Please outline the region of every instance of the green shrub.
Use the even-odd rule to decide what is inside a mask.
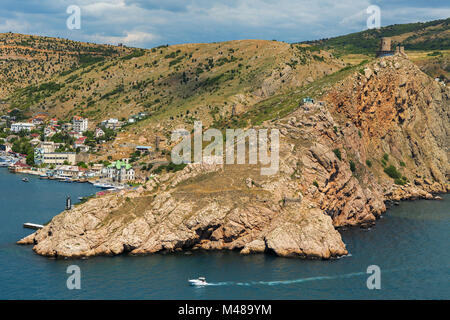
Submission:
[[[336,156],[339,160],[343,160],[341,158],[341,153],[339,149],[334,149],[333,151]]]
[[[386,162],[387,161],[389,160],[389,156],[386,152],[383,156],[383,158]]]
[[[120,59],[123,60],[129,60],[133,58],[143,56],[145,53],[145,51],[140,49],[137,49],[132,52],[132,53],[121,57]]]
[[[405,167],[406,166],[405,162],[401,161],[400,162],[400,166]]]
[[[318,182],[315,180],[313,181],[313,185],[317,188],[319,188]]]
[[[398,178],[394,180],[394,183],[398,185],[405,185],[407,182],[407,178],[405,177],[401,177],[403,178]]]
[[[391,165],[390,166],[385,168],[384,171],[388,176],[394,179],[401,179],[402,176],[401,176],[400,172],[398,172],[395,166]]]
[[[372,162],[370,160],[366,160],[366,164],[369,168],[372,167]]]
[[[167,165],[162,165],[160,166],[154,170],[154,173],[158,174],[162,172],[164,170],[167,172],[176,172],[181,170],[185,168],[187,164],[182,163],[177,165],[172,162]]]
[[[356,170],[356,166],[353,160],[350,160],[349,164],[350,166],[350,170],[353,172],[357,171]]]

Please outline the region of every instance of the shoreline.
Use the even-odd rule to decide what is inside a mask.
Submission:
[[[144,251],[133,253],[129,250],[124,250],[117,254],[112,252],[106,253],[105,252],[91,255],[82,255],[84,254],[67,256],[61,255],[47,255],[36,252],[34,248],[33,249],[34,254],[51,259],[70,259],[72,260],[85,259],[97,257],[108,257],[125,256],[136,257],[153,255],[158,254],[162,255],[175,254],[192,254],[192,252],[236,252],[243,256],[258,254],[262,254],[280,258],[311,260],[336,260],[353,255],[349,251],[341,255],[332,255],[327,258],[321,257],[314,255],[281,255],[277,254],[271,250],[265,250],[261,252],[256,252],[242,253],[242,248],[213,248],[191,247],[185,249],[179,248],[172,250],[167,249],[154,252],[144,252]],[[386,210],[372,222],[364,222],[357,225],[335,226],[335,230],[340,233],[356,229],[370,229],[377,224],[377,221],[383,218],[383,217],[389,210],[395,206],[400,206],[405,202],[410,202],[424,200],[443,201],[442,197],[424,198],[410,197],[412,198],[403,199],[399,200],[397,204],[386,206]],[[38,230],[17,241],[16,244],[20,246],[33,245],[37,244],[33,236],[40,230]],[[450,191],[442,192],[433,193],[433,195],[445,195],[450,194]],[[385,200],[385,202],[394,202],[391,200]]]

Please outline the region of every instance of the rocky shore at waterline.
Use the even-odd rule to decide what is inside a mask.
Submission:
[[[348,254],[337,227],[374,223],[386,209],[386,203],[410,199],[434,199],[436,194],[450,191],[448,151],[450,91],[423,73],[409,60],[396,56],[376,60],[366,67],[364,74],[357,72],[331,88],[323,98],[324,103],[311,103],[300,106],[287,117],[261,125],[266,128],[276,128],[280,130],[279,171],[276,175],[262,176],[258,166],[236,165],[190,164],[180,172],[162,174],[136,190],[104,195],[92,199],[54,217],[48,225],[17,243],[32,244],[36,254],[54,257],[76,257],[102,255],[135,254],[148,254],[157,252],[200,249],[207,250],[239,250],[244,254],[268,252],[281,256],[327,259]]]

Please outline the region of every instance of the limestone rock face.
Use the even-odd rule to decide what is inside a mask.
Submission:
[[[271,250],[280,256],[296,256],[314,258],[327,258],[339,256],[347,254],[347,252],[339,234],[332,225],[332,221],[330,217],[323,214],[322,210],[316,209],[305,210],[298,207],[294,207],[289,210],[291,214],[288,216],[278,217],[274,227],[264,237],[267,249]]]
[[[261,165],[244,165],[190,164],[179,172],[161,175],[135,191],[123,191],[94,198],[56,216],[42,229],[19,241],[20,244],[32,244],[35,252],[42,255],[74,257],[99,255],[140,254],[190,249],[219,250],[238,250],[243,254],[268,252],[281,256],[288,256],[326,259],[348,254],[342,239],[335,227],[353,225],[372,224],[386,209],[386,203],[408,199],[434,199],[434,193],[448,192],[449,157],[449,90],[437,84],[407,59],[396,56],[377,60],[367,67],[364,74],[356,73],[330,89],[323,98],[324,103],[302,105],[286,117],[263,125],[262,128],[276,128],[280,131],[279,170],[275,175],[261,175]],[[393,165],[401,177],[395,180],[385,173],[385,167]]]

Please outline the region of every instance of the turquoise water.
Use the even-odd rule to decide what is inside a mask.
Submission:
[[[340,259],[325,261],[315,261],[281,258],[265,255],[242,256],[234,252],[197,252],[190,254],[159,254],[141,257],[122,256],[112,257],[98,257],[80,260],[57,260],[41,257],[33,253],[30,246],[16,246],[14,242],[31,232],[21,227],[23,222],[45,223],[64,208],[65,196],[70,194],[73,199],[93,193],[97,190],[88,184],[72,184],[41,180],[29,176],[30,183],[21,182],[22,175],[9,174],[5,168],[0,170],[0,299],[446,299],[450,299],[449,195],[443,196],[444,201],[424,201],[406,202],[389,210],[385,216],[371,230],[352,229],[341,232],[351,255]],[[66,289],[67,266],[77,264],[81,269],[81,290],[70,290]],[[368,290],[366,284],[367,277],[366,270],[369,265],[378,265],[381,269],[381,290]],[[189,287],[186,279],[204,275],[211,284],[205,287]]]

